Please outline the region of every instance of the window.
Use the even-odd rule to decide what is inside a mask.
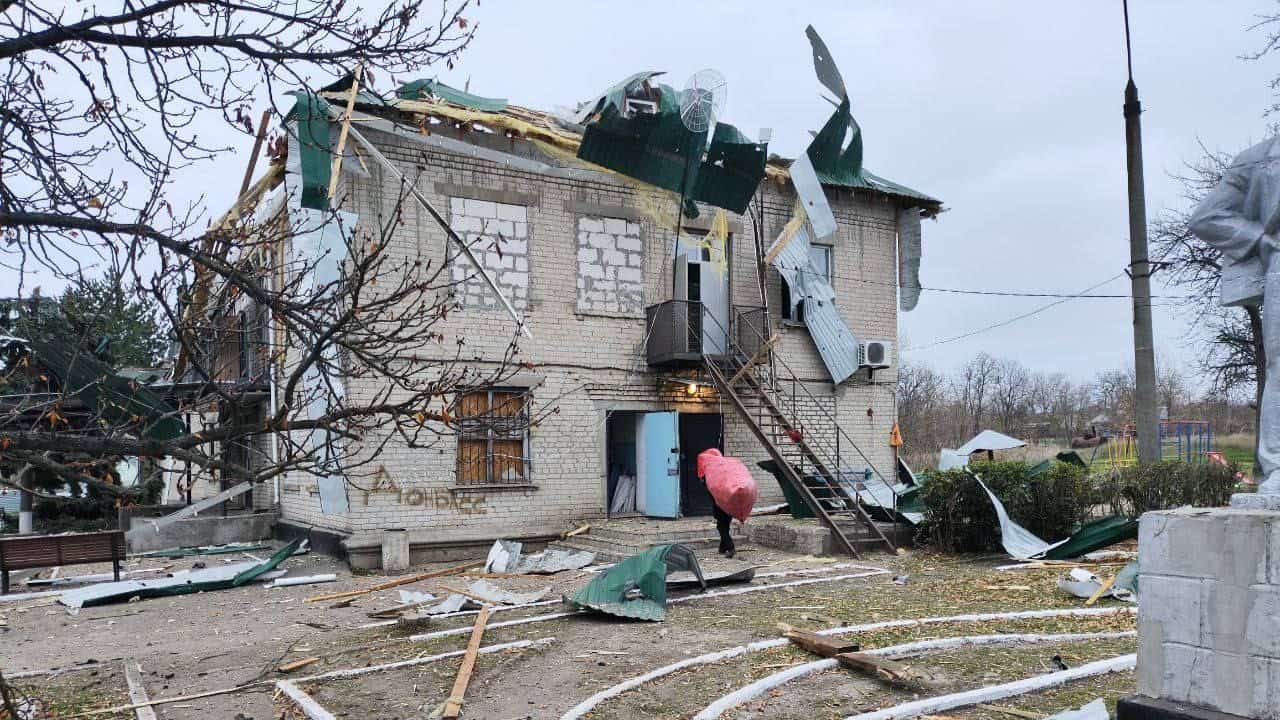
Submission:
[[[455,412],[458,429],[457,485],[523,485],[529,482],[528,432],[529,424],[527,391],[518,389],[485,389],[464,393],[459,397]]]
[[[818,273],[830,283],[832,279],[832,254],[833,248],[829,246],[810,245],[809,251],[811,264],[816,268]],[[795,305],[799,300],[793,301],[790,290],[785,278],[781,278],[781,315],[784,320],[793,320],[798,322],[802,320]]]

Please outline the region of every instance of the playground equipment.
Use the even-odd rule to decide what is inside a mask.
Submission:
[[[1212,446],[1212,430],[1209,421],[1193,420],[1176,420],[1160,422],[1158,435],[1161,449],[1160,456],[1162,460],[1192,463],[1204,463],[1221,457],[1220,453],[1214,453]],[[1118,430],[1104,432],[1107,441],[1095,451],[1095,456],[1101,449],[1109,468],[1114,469],[1136,465],[1138,457],[1135,425],[1127,425]]]

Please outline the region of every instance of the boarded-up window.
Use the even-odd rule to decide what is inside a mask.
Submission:
[[[478,485],[527,484],[529,479],[528,434],[529,421],[527,393],[517,389],[484,389],[461,394],[458,398],[455,415],[459,432],[457,459],[457,481],[459,485]]]

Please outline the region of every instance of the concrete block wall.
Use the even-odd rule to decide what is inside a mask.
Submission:
[[[482,248],[492,242],[496,222],[510,222],[512,237],[523,222],[525,243],[501,258],[485,256],[486,267],[498,260],[499,282],[527,259],[527,273],[506,287],[527,289],[518,304],[533,337],[521,339],[514,361],[529,363],[542,381],[531,389],[532,407],[541,419],[530,435],[531,487],[469,491],[455,487],[456,447],[447,430],[431,448],[412,448],[394,440],[354,483],[368,489],[374,472],[383,473],[377,493],[350,489],[351,511],[343,516],[321,515],[313,479],[291,476],[283,482],[281,505],[286,520],[366,536],[397,526],[410,529],[412,543],[441,537],[478,538],[560,532],[573,521],[605,513],[605,418],[610,409],[645,410],[693,408],[724,413],[727,452],[741,455],[761,483],[762,501],[781,501],[775,479],[754,467],[766,454],[726,402],[690,400],[663,383],[645,364],[643,307],[670,298],[670,236],[654,218],[652,192],[600,171],[536,172],[518,163],[496,162],[455,151],[426,137],[393,136],[370,127],[365,132],[435,206],[445,209]],[[838,308],[858,337],[896,341],[896,206],[877,195],[831,192],[839,227],[832,250]],[[892,370],[859,377],[833,389],[805,327],[782,325],[779,356],[810,384],[855,443],[887,474],[892,456],[887,439],[893,421]],[[401,186],[374,166],[366,177],[343,174],[339,194],[346,209],[360,213],[358,232],[373,233],[395,215],[404,220],[384,242],[396,257],[438,263],[451,255],[444,232],[412,203],[400,204]],[[496,369],[514,335],[514,325],[504,311],[488,302],[472,303],[469,284],[458,309],[436,324],[446,341],[414,351],[425,366],[446,368],[460,338],[465,338],[465,362],[484,371]],[[730,296],[736,305],[760,304],[750,218],[730,214]],[[765,184],[765,246],[791,215],[794,200],[790,190]],[[610,270],[624,288],[616,308],[583,291],[595,268]],[[383,390],[369,379],[350,379],[347,390],[354,403]],[[776,271],[769,269],[767,280],[776,325],[779,287]],[[717,209],[703,208],[699,223],[708,224]],[[638,259],[642,280],[638,285],[631,270]]]
[[[578,250],[577,311],[584,314],[616,315],[643,318],[645,305],[644,270],[644,244],[641,238],[641,225],[623,218],[579,217],[577,224]]]
[[[1280,718],[1280,513],[1250,510],[1192,508],[1146,514],[1141,519],[1140,538],[1138,694],[1192,705],[1250,718]]]
[[[526,206],[493,201],[452,197],[449,203],[449,222],[512,305],[519,311],[527,308],[530,275],[528,251],[529,237]],[[499,307],[500,303],[462,252],[450,246],[450,270],[456,300],[461,307]]]

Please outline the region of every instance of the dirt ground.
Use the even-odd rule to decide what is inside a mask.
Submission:
[[[355,576],[331,559],[314,554],[289,558],[282,567],[292,576],[337,572],[337,583],[268,589],[264,585],[84,609],[74,616],[51,598],[0,603],[0,670],[4,675],[89,664],[89,668],[11,680],[21,696],[37,697],[59,718],[129,703],[123,663],[135,663],[151,699],[172,698],[258,682],[235,692],[156,705],[161,720],[302,718],[302,714],[274,691],[274,680],[431,656],[465,648],[467,632],[423,641],[408,641],[408,634],[471,627],[475,615],[432,620],[427,627],[405,629],[394,623],[372,627],[368,612],[400,603],[397,589],[365,595],[345,608],[330,602],[305,602],[306,597],[375,585],[387,577]],[[795,575],[756,578],[753,587],[866,572],[839,564],[851,562],[886,570],[885,574],[673,603],[664,623],[625,622],[602,616],[581,615],[487,630],[483,645],[555,638],[543,645],[480,656],[462,717],[501,720],[556,718],[597,691],[678,660],[778,635],[778,622],[810,629],[887,620],[998,611],[1080,607],[1085,602],[1057,591],[1054,580],[1066,570],[995,572],[1002,559],[959,558],[918,552],[902,556],[872,555],[860,560],[805,558],[745,545],[735,561],[704,557],[707,570],[754,565],[760,574],[801,571]],[[908,661],[933,680],[928,688],[898,689],[840,668],[798,679],[722,716],[726,718],[836,718],[909,700],[1037,675],[1052,670],[1054,655],[1070,666],[1134,651],[1135,641],[1125,639],[1078,643],[994,646],[923,655]],[[787,645],[673,673],[598,704],[589,718],[689,718],[723,694],[813,656]],[[453,658],[341,679],[298,682],[337,718],[424,718],[447,697],[460,661]],[[1096,632],[1134,629],[1134,618],[1129,615],[933,625],[846,636],[867,649],[931,638],[1010,632]],[[1002,702],[1000,707],[1046,715],[1104,696],[1111,702],[1133,690],[1133,673],[1120,673]],[[490,582],[517,592],[550,587],[549,600],[574,592],[593,577],[579,571],[552,576],[491,578]],[[236,556],[131,561],[128,569],[243,561]],[[494,613],[490,624],[566,611],[557,603]],[[402,588],[444,595],[465,580],[455,577],[422,581]],[[1012,718],[999,709],[971,708],[947,713],[957,718]],[[287,676],[274,670],[282,662],[314,656],[324,659]],[[67,575],[102,571],[87,566],[63,569]],[[94,717],[133,718],[129,710]],[[1100,607],[1124,605],[1108,599]]]

